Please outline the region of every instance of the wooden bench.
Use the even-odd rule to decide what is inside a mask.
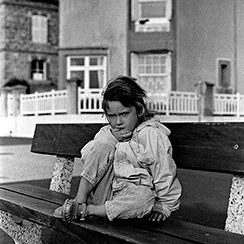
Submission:
[[[179,178],[183,187],[182,203],[180,209],[172,214],[165,222],[151,222],[144,220],[118,220],[111,222],[104,218],[90,217],[88,221],[67,223],[52,217],[53,210],[61,205],[66,198],[74,197],[74,195],[69,195],[72,184],[72,176],[74,164],[74,158],[80,157],[80,150],[95,134],[104,124],[38,124],[35,131],[31,151],[35,153],[49,154],[57,156],[49,189],[27,184],[6,184],[0,186],[0,208],[1,212],[0,223],[2,228],[22,244],[24,238],[28,239],[30,243],[51,243],[45,240],[43,231],[47,229],[58,233],[52,243],[61,243],[60,237],[63,243],[88,243],[182,243],[208,243],[217,244],[229,243],[233,244],[244,243],[244,213],[243,209],[244,201],[244,182],[243,178],[244,168],[244,123],[164,123],[171,131],[170,139],[173,147],[173,157],[179,169]],[[223,215],[226,220],[226,225],[221,228],[215,225],[219,217],[218,208],[225,200],[226,204]],[[213,198],[214,192],[210,198],[208,194],[214,188],[222,197]],[[31,222],[14,222],[14,215]],[[204,212],[200,207],[202,203],[206,207]],[[209,218],[208,226],[203,222]],[[199,188],[194,194],[194,188],[198,186]],[[193,214],[197,219],[192,219]],[[203,218],[198,219],[200,214]],[[203,181],[204,176],[207,180]]]

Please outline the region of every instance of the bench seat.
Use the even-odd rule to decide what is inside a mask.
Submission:
[[[49,189],[27,184],[5,184],[0,186],[0,219],[9,213],[37,224],[36,229],[47,227],[63,235],[70,236],[72,244],[85,243],[135,243],[139,244],[156,243],[182,244],[186,243],[235,244],[244,243],[244,224],[237,219],[243,219],[244,205],[243,201],[244,193],[244,123],[168,123],[164,124],[171,130],[170,140],[173,148],[173,157],[179,170],[226,175],[230,176],[230,183],[221,198],[214,198],[205,193],[209,193],[214,184],[209,182],[207,188],[205,182],[199,177],[192,179],[186,176],[181,178],[183,187],[183,197],[193,204],[186,206],[183,199],[179,210],[164,222],[150,222],[145,219],[135,220],[116,220],[111,222],[105,218],[91,217],[86,221],[67,223],[52,216],[54,209],[63,204],[65,198],[74,198],[74,195],[70,195],[71,184],[75,158],[81,157],[80,150],[85,144],[93,138],[95,134],[104,124],[38,124],[36,128],[31,148],[32,152],[57,156]],[[224,197],[226,204],[225,213],[227,218],[223,228],[207,225],[184,218],[184,211],[191,215],[199,215],[197,207],[204,204],[209,212],[205,213],[214,221],[218,216],[212,206],[216,207],[215,201],[222,201]],[[200,189],[202,195],[200,199],[196,199],[192,190],[197,184]],[[37,234],[38,242],[28,242],[28,236],[25,243],[43,243]],[[7,220],[12,224],[12,217]],[[5,230],[10,230],[9,224]],[[61,243],[55,240],[51,243]],[[222,189],[220,183],[218,189]],[[206,197],[206,201],[200,201]],[[17,232],[17,237],[21,236]],[[194,209],[188,208],[193,206]]]
[[[5,184],[0,187],[0,209],[34,222],[64,233],[69,234],[82,242],[89,243],[95,243],[104,239],[104,243],[136,243],[141,244],[146,243],[173,243],[177,244],[192,243],[203,243],[222,244],[227,243],[244,244],[244,236],[228,232],[218,229],[171,218],[163,222],[150,222],[146,220],[118,220],[111,222],[104,218],[92,217],[86,221],[67,223],[61,220],[56,219],[52,216],[54,209],[63,204],[66,198],[74,197],[69,195],[52,191],[41,187],[25,184]]]

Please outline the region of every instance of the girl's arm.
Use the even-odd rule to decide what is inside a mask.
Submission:
[[[149,127],[147,132],[148,133],[144,134],[145,152],[149,156],[152,161],[149,166],[151,174],[153,178],[153,182],[157,196],[156,200],[151,217],[151,220],[164,219],[170,216],[171,212],[178,209],[180,204],[181,186],[176,176],[176,165],[172,157],[172,147],[167,135],[161,130],[157,128]]]

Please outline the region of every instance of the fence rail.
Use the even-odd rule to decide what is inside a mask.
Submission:
[[[57,91],[53,90],[50,92],[39,93],[37,92],[33,94],[26,94],[28,95],[21,94],[20,99],[20,113],[22,116],[52,114],[50,115],[59,114],[63,114],[67,113],[67,91],[65,90]]]
[[[23,116],[44,115],[67,114],[68,110],[67,90],[57,91],[53,90],[49,92],[29,94],[20,94],[20,115]],[[197,115],[199,112],[199,98],[197,94],[193,92],[185,92],[173,91],[168,94],[148,94],[147,103],[150,109],[157,111],[159,113],[169,115],[173,114],[176,115]],[[244,116],[244,95],[236,94],[214,94],[214,115],[219,116],[219,115],[236,116]],[[101,89],[86,90],[79,88],[78,91],[78,103],[77,105],[79,114],[86,113],[102,113],[102,108]],[[14,106],[12,94],[8,94],[7,100],[8,102],[8,116],[13,116]]]
[[[95,89],[89,90],[81,89],[79,86],[78,91],[78,112],[79,114],[84,113],[95,113],[102,112],[102,101],[101,97],[102,89]]]

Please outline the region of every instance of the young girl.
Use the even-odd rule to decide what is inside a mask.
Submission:
[[[172,149],[168,136],[171,132],[166,127],[154,118],[147,108],[145,103],[146,93],[131,77],[121,76],[110,81],[103,95],[102,106],[109,124],[103,127],[95,136],[94,140],[90,141],[81,151],[84,167],[81,177],[80,185],[75,199],[67,199],[63,205],[54,211],[54,216],[68,221],[77,220],[84,220],[87,215],[106,217],[110,220],[118,219],[141,218],[147,214],[150,221],[157,221],[164,220],[170,216],[171,212],[177,210],[180,204],[181,186],[176,176],[176,166],[172,158]]]

